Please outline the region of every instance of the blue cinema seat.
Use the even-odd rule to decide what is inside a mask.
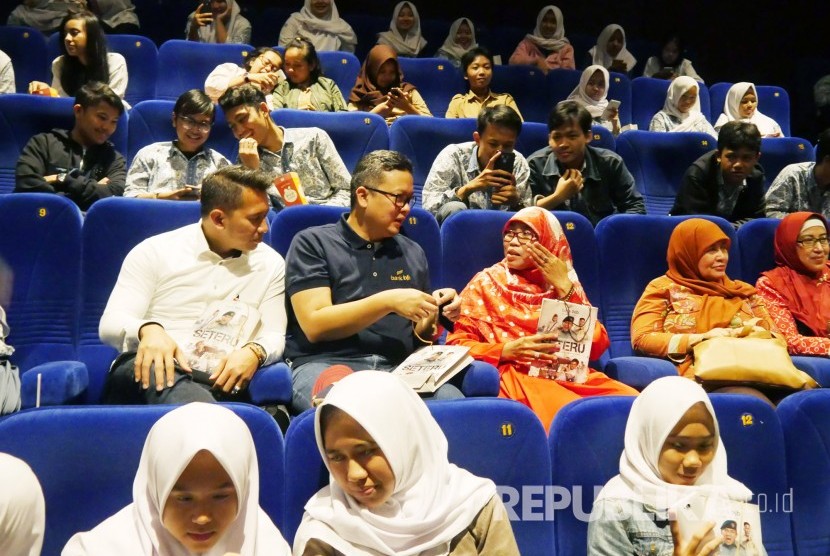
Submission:
[[[51,83],[51,58],[47,55],[46,37],[38,30],[32,27],[22,26],[2,25],[0,29],[0,49],[11,58],[15,76],[16,92],[24,94],[28,93],[28,86],[31,81],[39,81]]]
[[[448,60],[439,58],[419,58],[399,57],[399,64],[405,80],[416,87],[433,115],[442,119],[445,115],[451,98],[456,94],[465,92],[467,88],[459,69],[452,65]]]
[[[648,77],[639,77],[632,80],[632,123],[637,124],[640,130],[648,130],[651,120],[656,113],[663,109],[671,81],[667,80]],[[702,82],[698,84],[701,113],[709,120],[710,116],[710,99],[707,87]]]
[[[239,65],[247,55],[253,51],[253,47],[245,44],[212,44],[182,40],[168,40],[159,47],[158,54],[158,78],[155,98],[165,100],[175,100],[184,92],[191,89],[203,89],[206,78],[219,64],[231,62]]]
[[[610,72],[609,79],[609,85],[607,97],[608,100],[616,100],[620,101],[619,114],[620,124],[624,126],[632,123],[632,92],[631,81],[625,74],[614,72]]]
[[[570,498],[570,503],[554,511],[556,554],[586,554],[588,520],[595,497],[606,482],[619,473],[620,456],[624,448],[624,433],[633,397],[604,396],[583,398],[567,405],[555,416],[549,437],[554,488]],[[784,453],[784,435],[774,409],[755,397],[731,394],[714,394],[711,398],[720,429],[722,443],[727,452],[728,471],[730,476],[744,483],[754,494],[752,501],[762,507],[761,519],[764,545],[770,555],[793,555],[792,532],[789,515],[779,506],[788,494],[787,472]],[[811,473],[809,482],[816,481]]]
[[[549,145],[549,136],[547,123],[531,122],[525,121],[522,125],[522,130],[516,142],[515,150],[521,153],[527,158],[535,152]],[[611,131],[604,127],[594,124],[591,128],[592,136],[590,145],[594,147],[602,148],[614,151],[616,148],[616,141]]]
[[[546,122],[548,114],[553,105],[550,99],[545,93],[545,75],[538,67],[530,65],[495,65],[493,69],[493,78],[491,84],[491,90],[502,93],[511,93],[523,117],[526,122]]]
[[[133,501],[132,486],[147,433],[154,423],[175,405],[145,406],[65,407],[25,411],[0,420],[0,450],[22,459],[33,469],[43,489],[46,505],[46,531],[42,553],[47,556],[57,556],[71,536],[77,532],[88,531]],[[226,405],[243,419],[250,429],[256,449],[259,469],[260,505],[279,528],[282,524],[284,512],[284,440],[273,418],[263,410],[250,405],[233,403]]]
[[[427,406],[447,437],[449,446],[448,457],[451,462],[477,475],[492,479],[496,484],[508,509],[516,539],[522,554],[550,554],[553,546],[553,522],[544,519],[544,509],[535,504],[543,500],[545,487],[550,486],[549,459],[544,430],[538,418],[526,407],[510,399],[472,399],[428,402]],[[286,483],[286,514],[283,532],[288,539],[293,539],[303,514],[303,506],[314,493],[328,484],[329,477],[316,445],[314,430],[314,411],[308,410],[293,420],[286,434],[286,476],[293,478]]]
[[[646,207],[647,214],[667,215],[673,205],[687,168],[702,155],[716,148],[716,142],[709,134],[696,132],[680,133],[671,133],[644,131],[636,130],[623,133],[615,139],[617,150],[634,178],[637,189],[643,196]]]
[[[551,107],[557,103],[566,99],[570,95],[574,88],[578,86],[582,71],[566,69],[555,69],[548,72],[546,76],[546,89],[547,95],[551,100]]]
[[[790,137],[790,104],[789,95],[785,89],[779,86],[761,85],[755,85],[758,97],[758,110],[776,121],[780,127],[784,136]],[[719,82],[709,86],[711,113],[711,120],[714,124],[723,112],[728,90],[734,83]]]
[[[767,190],[784,167],[791,164],[815,161],[815,150],[808,140],[795,137],[780,137],[778,138],[762,138],[761,147],[761,157],[759,161],[764,170],[765,176],[765,185]]]
[[[347,102],[352,89],[361,67],[361,63],[355,55],[349,52],[337,51],[319,51],[318,54],[323,75],[334,80]]]

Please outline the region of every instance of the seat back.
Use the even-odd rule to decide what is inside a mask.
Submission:
[[[522,154],[527,158],[535,152],[548,146],[548,132],[546,124],[538,122],[525,120],[522,125],[521,132],[517,138],[514,150]]]
[[[578,70],[562,69],[555,69],[548,72],[545,78],[547,95],[551,101],[551,107],[555,106],[558,102],[565,100],[578,85],[582,72]]]
[[[545,90],[545,76],[538,67],[529,65],[495,65],[493,69],[493,78],[491,84],[491,90],[498,92],[506,92],[512,95],[523,117],[526,122],[545,122],[552,105],[548,96],[544,94]]]
[[[631,81],[625,74],[614,72],[609,72],[609,84],[607,98],[609,100],[619,100],[621,104],[619,108],[619,118],[622,126],[632,123],[632,92]]]
[[[11,275],[1,272],[0,281],[4,286],[11,286],[11,303],[5,307],[10,333],[7,342],[16,349],[11,360],[24,371],[45,362],[75,359],[75,346],[78,330],[77,315],[79,305],[81,236],[82,217],[79,208],[73,202],[59,195],[42,193],[28,193],[0,196],[0,262],[8,265]]]
[[[815,161],[815,151],[813,147],[807,140],[794,137],[780,137],[776,138],[762,138],[760,163],[764,170],[765,176],[765,188],[769,187],[784,167],[791,164]]]
[[[656,113],[663,109],[671,82],[667,80],[647,77],[639,77],[632,80],[632,123],[637,124],[640,130],[648,130],[651,120]],[[701,112],[709,121],[710,117],[710,99],[708,89],[704,83],[698,83],[698,88]]]
[[[762,272],[775,268],[774,251],[774,239],[775,233],[781,220],[773,218],[759,218],[751,220],[740,227],[737,232],[738,242],[740,246],[741,268],[742,272],[741,279],[754,285]]]
[[[599,278],[604,322],[611,341],[609,355],[613,357],[632,355],[630,328],[634,307],[650,281],[661,276],[667,271],[666,254],[670,236],[676,225],[688,217],[618,214],[603,219],[596,228],[601,274]],[[731,240],[730,255],[726,273],[733,278],[740,277],[740,253],[734,228],[726,220],[712,216],[698,216],[715,222]]]
[[[10,57],[14,71],[16,92],[24,94],[28,93],[28,86],[31,81],[51,82],[51,71],[50,67],[52,59],[47,56],[46,37],[35,28],[23,26],[2,25],[0,29],[0,49]]]
[[[361,64],[357,57],[352,53],[340,51],[319,51],[318,55],[322,72],[324,76],[334,80],[346,100],[348,99],[360,70]]]
[[[634,178],[637,189],[642,193],[646,207],[647,214],[667,215],[672,208],[687,168],[702,155],[716,147],[716,141],[706,133],[692,132],[664,133],[663,132],[637,131],[626,131],[616,139],[617,150]]]
[[[439,58],[419,58],[399,57],[400,68],[406,81],[414,85],[424,100],[431,113],[435,116],[442,117],[446,114],[450,100],[455,94],[462,93],[466,90],[465,83],[458,69],[445,59]]]
[[[24,460],[35,472],[43,490],[46,504],[46,531],[42,554],[58,555],[72,534],[88,531],[133,501],[132,486],[147,433],[155,422],[175,406],[165,405],[151,406],[63,407],[29,410],[12,415],[0,422],[0,450]],[[260,408],[245,404],[227,404],[230,408],[246,422],[252,434],[258,458],[260,487],[259,504],[278,526],[282,524],[284,503],[282,494],[284,479],[283,438],[273,418]]]
[[[125,95],[125,99],[131,106],[139,102],[155,98],[157,84],[158,50],[154,42],[148,37],[137,35],[126,35],[112,34],[107,37],[109,51],[121,54],[125,58],[129,76],[128,84]],[[203,88],[204,80],[198,88]]]
[[[184,92],[191,89],[203,89],[206,78],[218,65],[229,62],[237,64],[241,63],[245,57],[253,51],[253,47],[245,44],[212,44],[182,40],[168,40],[161,45],[158,51],[158,75],[163,77],[157,83],[155,98],[163,100],[175,100]]]
[[[790,102],[788,92],[781,87],[766,85],[756,85],[758,100],[758,110],[776,121],[780,127],[784,136],[790,137]],[[712,85],[709,89],[711,104],[711,121],[716,122],[718,117],[724,112],[724,106],[728,91],[734,83],[719,82]]]

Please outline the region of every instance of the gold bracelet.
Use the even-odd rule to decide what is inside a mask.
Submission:
[[[565,295],[558,299],[565,301],[569,299],[573,294],[575,289],[575,285],[573,282],[571,287]]]
[[[262,366],[267,358],[267,356],[263,347],[255,342],[249,342],[243,346],[251,349],[251,350],[257,358],[258,362],[258,367]]]

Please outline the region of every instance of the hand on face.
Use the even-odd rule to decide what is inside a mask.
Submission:
[[[542,272],[546,282],[557,289],[560,296],[565,294],[570,290],[572,283],[568,276],[568,255],[563,251],[558,258],[541,244],[537,242],[525,244],[524,248],[530,257],[535,266]]]
[[[248,168],[256,170],[259,169],[260,164],[260,160],[257,148],[258,148],[258,144],[256,140],[251,137],[240,139],[239,144],[239,159],[242,165]]]

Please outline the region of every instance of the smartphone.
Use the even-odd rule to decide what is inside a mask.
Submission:
[[[211,0],[203,0],[205,1],[201,2],[197,10],[198,12],[203,13],[209,13],[212,11],[211,8]]]
[[[198,370],[193,369],[191,373],[192,380],[197,383],[204,384],[209,386],[213,386],[214,381],[210,379],[211,373],[206,371]]]
[[[512,151],[503,151],[499,157],[496,161],[494,165],[494,170],[502,170],[512,174],[514,166],[515,158],[515,153]]]
[[[399,98],[403,97],[403,92],[400,88],[396,87],[395,87],[390,90],[390,94],[395,97]]]
[[[612,116],[613,111],[618,110],[621,104],[620,100],[609,100],[606,108],[602,114],[600,119],[610,120]]]

